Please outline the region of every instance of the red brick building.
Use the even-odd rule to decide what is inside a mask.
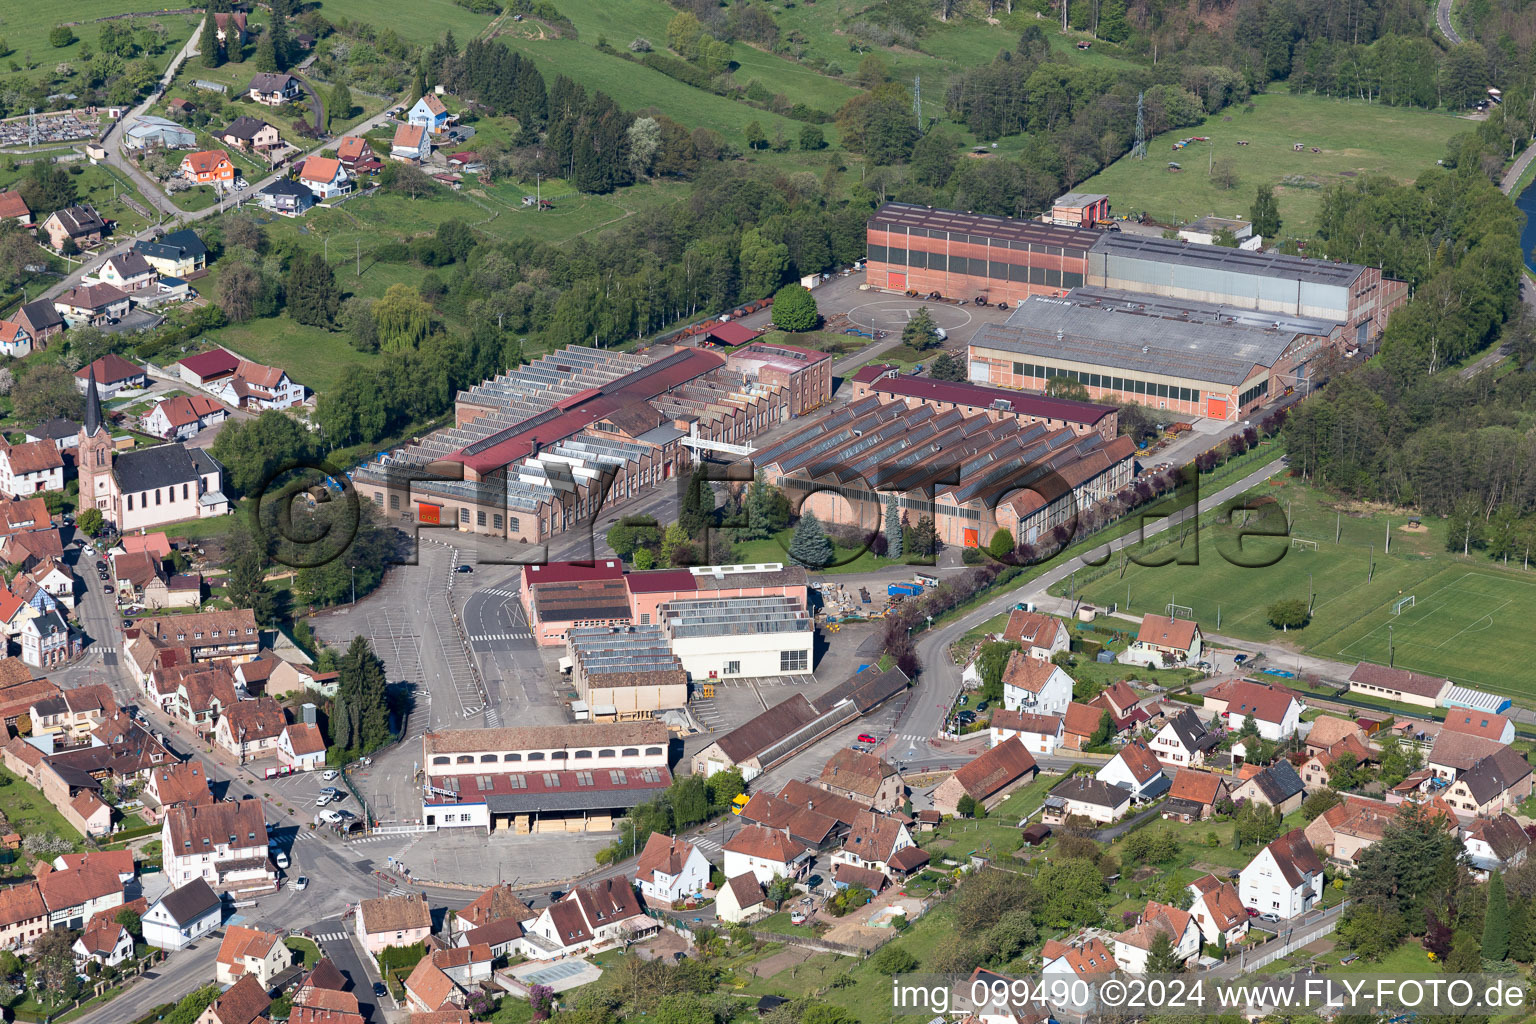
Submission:
[[[749,380],[784,388],[789,393],[789,414],[798,417],[830,401],[832,393],[832,360],[829,354],[785,344],[760,341],[754,341],[731,352],[727,359],[728,368],[739,371]]]

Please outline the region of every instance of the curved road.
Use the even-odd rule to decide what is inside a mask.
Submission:
[[[1451,15],[1453,0],[1439,0],[1437,7],[1437,22],[1441,31],[1453,45],[1458,45],[1463,41],[1452,24]]]

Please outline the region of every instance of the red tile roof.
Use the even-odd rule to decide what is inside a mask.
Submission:
[[[1080,703],[1073,702],[1068,705],[1064,718],[1064,733],[1086,738],[1092,736],[1097,730],[1102,717],[1103,709]]]
[[[780,832],[758,825],[750,825],[738,831],[723,847],[724,851],[737,853],[770,862],[788,864],[807,851],[804,846]]]
[[[19,192],[12,190],[7,191],[0,191],[0,218],[28,218],[32,213]]]
[[[1473,735],[1502,742],[1505,731],[1509,725],[1509,720],[1503,716],[1481,712],[1449,709],[1442,727],[1455,732]]]
[[[1032,693],[1039,693],[1059,670],[1055,664],[1047,660],[1034,657],[1021,650],[1015,650],[1010,655],[1002,677],[1004,683]]]
[[[707,332],[708,336],[728,346],[735,346],[745,344],[754,340],[759,336],[758,332],[735,322],[725,322],[714,325]]]
[[[1011,613],[1003,634],[1003,640],[1010,642],[1028,642],[1036,646],[1048,646],[1055,640],[1059,630],[1063,628],[1061,621],[1049,615],[1017,609]]]
[[[1193,643],[1197,624],[1194,620],[1183,620],[1150,613],[1144,616],[1138,633],[1137,642],[1165,648],[1188,650]]]
[[[1017,737],[1013,736],[977,757],[956,771],[953,775],[967,794],[980,802],[1026,775],[1036,772],[1038,768],[1034,759]]]
[[[1224,781],[1222,777],[1213,773],[1180,767],[1176,772],[1169,791],[1169,798],[1186,800],[1203,805],[1213,805],[1220,797]]]
[[[75,376],[82,381],[87,379],[92,369],[99,384],[110,384],[145,376],[146,372],[143,368],[114,353],[110,353],[75,371]],[[117,292],[118,297],[126,297],[123,293],[109,285],[97,286]]]
[[[240,357],[222,348],[216,348],[209,351],[196,354],[179,360],[178,365],[187,368],[195,375],[205,380],[234,373],[240,363]]]

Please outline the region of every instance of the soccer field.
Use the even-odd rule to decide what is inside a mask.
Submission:
[[[1075,585],[1078,596],[1103,608],[1112,603],[1131,613],[1193,615],[1206,632],[1250,640],[1289,643],[1310,654],[1347,663],[1366,660],[1444,676],[1461,683],[1536,703],[1536,604],[1536,573],[1503,567],[1476,553],[1469,558],[1446,552],[1441,522],[1431,519],[1427,529],[1405,530],[1406,515],[1341,511],[1325,496],[1291,481],[1265,490],[1290,512],[1292,540],[1248,538],[1243,548],[1265,566],[1245,569],[1224,556],[1235,551],[1234,529],[1208,526],[1201,531],[1197,563],[1148,567],[1129,562],[1096,570],[1080,569]],[[1281,633],[1266,622],[1269,605],[1281,599],[1307,600],[1310,594],[1314,614],[1306,627]],[[1392,606],[1407,596],[1414,600],[1395,615]],[[1186,561],[1193,559],[1193,545],[1185,543]],[[1390,534],[1391,553],[1383,553]]]

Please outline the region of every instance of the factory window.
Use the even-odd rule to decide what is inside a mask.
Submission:
[[[1012,367],[1012,373],[1016,376],[1024,376],[1025,372],[1024,368],[1025,364],[1018,362],[1013,362]]]
[[[526,789],[526,776],[519,774],[507,776],[510,789]]]
[[[483,763],[495,763],[498,759],[498,755],[494,753],[480,755],[480,761]]]
[[[928,269],[943,272],[948,271],[948,257],[943,253],[929,253],[927,257]]]
[[[445,756],[434,756],[432,763],[435,765],[447,765],[451,763],[449,757]]]
[[[549,760],[564,760],[568,759],[569,754],[565,751],[554,751],[549,754]]]
[[[1009,280],[1009,268],[1006,263],[995,261],[990,261],[988,268],[988,277],[995,280]]]
[[[614,785],[619,786],[627,785],[627,774],[624,770],[618,769],[611,769],[609,773],[610,782]]]
[[[391,494],[389,502],[391,510],[398,510],[400,506],[399,498],[399,494]]]
[[[575,759],[590,759],[594,756],[591,750],[579,750],[575,752]]]
[[[530,752],[527,756],[527,761],[544,761],[546,758],[544,752],[534,751],[536,752]]]
[[[926,268],[927,262],[926,255],[923,251],[916,249],[911,249],[908,255],[908,265],[917,268]]]
[[[733,675],[740,674],[740,661],[727,661],[724,666],[723,674],[728,675]]]
[[[494,783],[491,776],[486,775],[476,776],[477,789],[482,792],[493,789]]]
[[[576,778],[578,786],[589,787],[595,784],[591,772],[581,771],[576,773]]]
[[[559,788],[561,783],[560,777],[557,773],[551,772],[549,773],[542,773],[542,777],[544,784],[547,788]]]
[[[1029,276],[1029,267],[1025,265],[1015,264],[1009,264],[1007,268],[1008,274],[1008,280],[1014,282],[1027,283]]]
[[[906,265],[908,261],[907,249],[903,248],[893,248],[888,249],[888,257],[887,262],[893,265]]]
[[[1062,287],[1062,272],[1058,269],[1052,268],[1048,268],[1046,272],[1046,284],[1053,287]]]
[[[522,755],[519,753],[506,753],[503,759],[506,762],[514,762],[522,760]]]
[[[520,529],[520,520],[516,517],[509,516],[507,519],[507,527],[511,530],[516,531]]]
[[[659,747],[648,747],[645,752],[647,756],[657,756],[663,754],[663,748]]]
[[[598,753],[599,758],[602,759],[614,758],[618,756],[616,751],[610,748],[605,749],[600,749]]]
[[[470,514],[468,508],[460,508],[459,513],[459,520],[461,523],[468,524],[470,520]]]
[[[1029,283],[1037,285],[1044,285],[1046,282],[1045,273],[1045,268],[1041,267],[1031,266],[1029,269]]]
[[[471,755],[459,755],[456,759],[456,763],[461,764],[470,764],[474,762],[474,757]]]
[[[639,756],[639,748],[624,748],[622,751],[622,756],[627,757],[632,757]]]
[[[1084,275],[1076,272],[1067,271],[1063,273],[1062,285],[1066,288],[1070,288],[1081,287],[1084,282]]]
[[[372,499],[375,505],[382,507],[383,501],[383,497],[382,492],[373,492]]]
[[[482,510],[476,511],[476,525],[484,527],[486,524],[486,513]]]
[[[804,650],[795,650],[793,651],[781,651],[780,658],[780,672],[805,671],[808,666],[808,652]]]
[[[887,248],[880,245],[868,244],[868,260],[872,262],[887,262]]]
[[[493,528],[500,531],[503,527],[503,517],[500,513],[493,515]]]

